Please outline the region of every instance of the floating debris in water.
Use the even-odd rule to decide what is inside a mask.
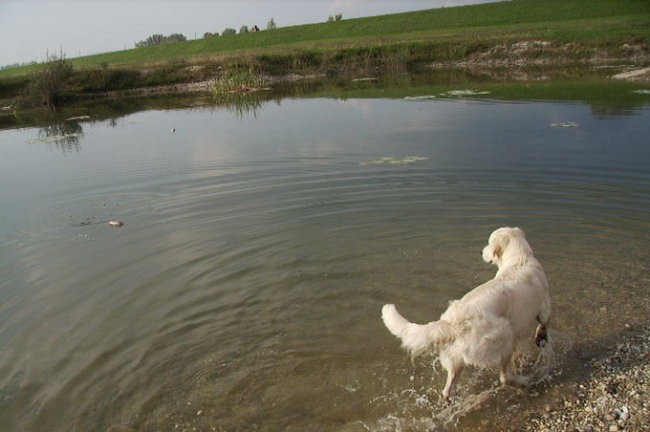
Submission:
[[[647,95],[650,94],[650,89],[638,89],[640,90],[636,90],[632,91],[632,93],[639,94]]]
[[[438,97],[434,95],[422,95],[420,96],[408,96],[404,98],[404,100],[413,101],[428,100],[435,99]]]
[[[561,122],[557,123],[551,123],[550,126],[553,127],[577,127],[578,125],[577,123],[573,122]]]
[[[91,117],[87,115],[84,115],[80,116],[70,117],[65,120],[70,121],[87,120],[91,118]]]
[[[441,93],[440,96],[447,97],[457,97],[466,96],[487,95],[491,93],[488,91],[463,90],[452,90],[444,93]]]
[[[120,227],[124,226],[124,223],[122,221],[116,220],[114,221],[110,221],[107,223],[111,226],[116,227]]]
[[[409,156],[404,158],[384,157],[380,159],[366,162],[361,162],[360,165],[379,165],[383,164],[394,165],[402,165],[409,164],[421,161],[428,160],[428,157],[416,156]]]

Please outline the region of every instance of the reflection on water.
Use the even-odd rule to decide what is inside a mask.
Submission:
[[[42,143],[52,143],[64,153],[72,152],[73,151],[78,152],[80,148],[79,143],[80,139],[83,135],[83,129],[80,123],[73,121],[68,121],[60,123],[52,124],[39,128],[38,137],[25,141],[29,144]]]
[[[218,103],[241,120],[249,116],[255,118],[261,110],[264,102],[268,100],[260,91],[253,91],[255,92],[241,93],[227,93],[219,95],[217,99]]]
[[[570,380],[580,364],[576,352],[591,349],[647,317],[647,299],[650,186],[647,105],[626,116],[597,117],[588,104],[560,102],[506,102],[460,99],[402,100],[404,99],[288,99],[234,112],[221,108],[149,110],[101,122],[97,114],[70,129],[52,126],[49,137],[76,134],[75,152],[52,151],[51,146],[25,144],[49,133],[33,127],[0,131],[0,425],[0,430],[243,430],[426,430],[447,414],[438,400],[444,373],[431,370],[430,358],[412,365],[380,321],[380,308],[386,302],[398,303],[406,315],[421,323],[438,317],[450,301],[495,274],[479,257],[490,231],[503,224],[523,227],[550,280],[554,308],[553,327],[562,376],[551,379]],[[469,429],[502,413],[544,406],[547,386],[537,398],[493,386],[495,374],[468,373],[459,384],[467,405],[478,402],[458,424]],[[123,228],[84,221],[124,220]],[[562,122],[577,126],[551,127]]]

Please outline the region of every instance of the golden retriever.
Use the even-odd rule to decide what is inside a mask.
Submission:
[[[411,323],[401,316],[393,304],[384,305],[382,311],[383,322],[391,333],[401,339],[403,347],[415,356],[429,350],[439,351],[441,365],[447,370],[447,380],[442,395],[446,399],[453,395],[455,382],[465,365],[500,368],[500,383],[512,385],[528,386],[530,379],[513,373],[512,360],[518,345],[528,337],[534,338],[536,345],[542,347],[547,341],[547,327],[549,323],[551,308],[547,282],[543,268],[534,256],[522,230],[518,228],[503,227],[496,230],[491,234],[482,254],[484,260],[497,266],[498,270],[494,278],[469,292],[459,300],[452,301],[439,320],[422,325]]]

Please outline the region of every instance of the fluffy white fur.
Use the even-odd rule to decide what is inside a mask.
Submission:
[[[484,260],[497,266],[498,270],[494,278],[469,292],[459,300],[452,301],[439,320],[423,325],[412,323],[400,315],[393,304],[384,305],[382,311],[383,322],[392,334],[401,339],[403,347],[415,356],[429,350],[438,351],[441,363],[449,375],[442,395],[447,399],[453,394],[455,382],[465,365],[500,368],[500,380],[502,384],[528,386],[528,380],[524,377],[514,375],[512,367],[513,355],[518,343],[528,337],[534,338],[537,345],[541,347],[547,342],[547,329],[551,312],[547,281],[542,267],[534,256],[522,230],[518,228],[503,227],[496,230],[491,234],[482,254]]]

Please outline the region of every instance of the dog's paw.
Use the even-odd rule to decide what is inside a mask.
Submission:
[[[445,395],[443,391],[438,398],[438,403],[444,407],[449,407],[454,404],[457,398],[454,394],[451,394]]]

